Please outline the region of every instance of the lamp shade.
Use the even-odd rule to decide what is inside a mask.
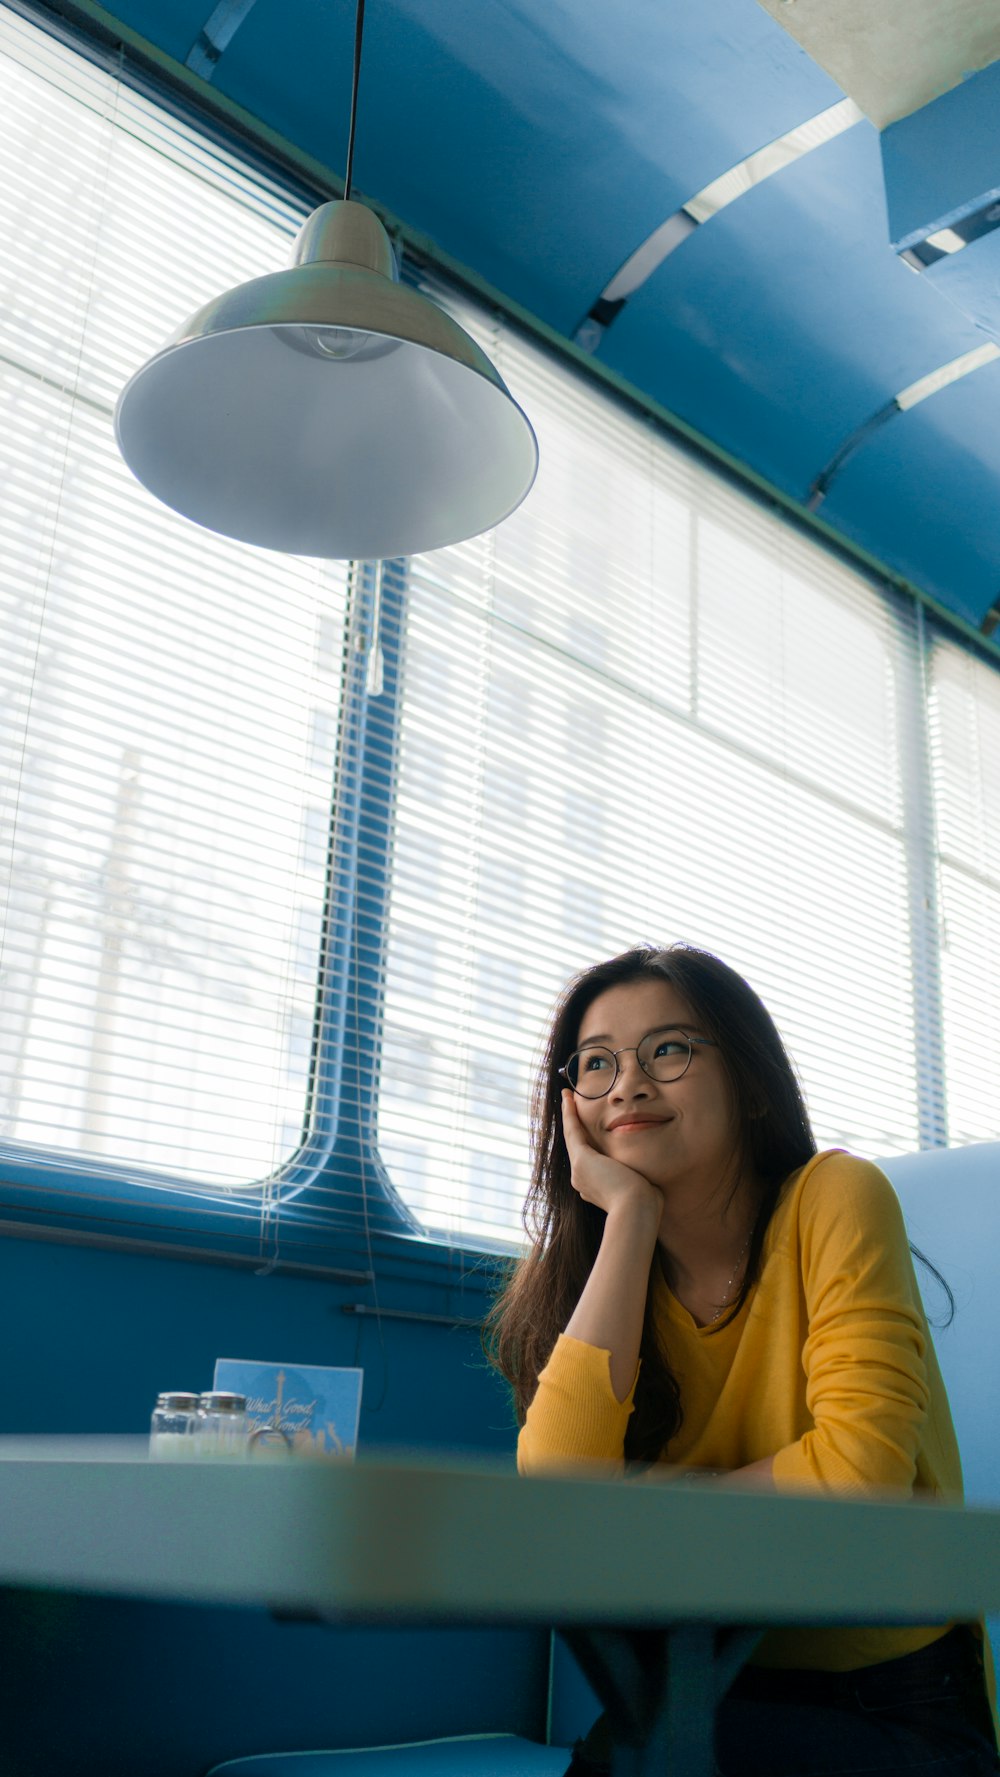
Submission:
[[[292,268],[244,283],[201,309],[128,382],[116,403],[115,430],[121,454],[138,479],[165,504],[211,530],[266,548],[317,557],[370,559],[424,552],[470,537],[497,524],[520,504],[533,483],[539,455],[533,429],[485,354],[454,320],[436,305],[398,281],[392,249],[378,217],[355,201],[332,201],[313,211],[297,237]]]

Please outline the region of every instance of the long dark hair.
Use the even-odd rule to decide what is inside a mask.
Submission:
[[[488,1359],[511,1383],[518,1422],[522,1424],[542,1370],[578,1302],[600,1246],[605,1216],[573,1190],[561,1119],[561,1065],[576,1046],[583,1017],[593,1000],[610,987],[650,977],[666,981],[686,1000],[702,1032],[716,1041],[735,1109],[735,1156],[730,1203],[743,1179],[751,1180],[759,1194],[743,1283],[727,1313],[710,1331],[720,1331],[736,1317],[759,1275],[766,1232],[787,1178],[817,1152],[803,1096],[790,1060],[769,1012],[744,979],[712,953],[679,943],[664,949],[642,945],[582,972],[569,983],[558,1003],[536,1083],[532,1109],[532,1180],[522,1216],[533,1247],[514,1266],[486,1321],[483,1340]],[[684,1420],[679,1387],[655,1328],[649,1282],[640,1350],[641,1366],[625,1443],[627,1462],[655,1462]],[[948,1284],[916,1248],[910,1248],[943,1284],[954,1314],[954,1299]]]

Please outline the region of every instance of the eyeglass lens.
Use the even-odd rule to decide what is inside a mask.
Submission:
[[[679,1032],[651,1032],[638,1045],[636,1053],[639,1064],[650,1077],[658,1081],[668,1081],[681,1077],[690,1062],[692,1050],[690,1041]],[[599,1046],[588,1046],[573,1053],[566,1065],[566,1076],[573,1089],[585,1097],[600,1097],[612,1090],[620,1067],[614,1052]]]

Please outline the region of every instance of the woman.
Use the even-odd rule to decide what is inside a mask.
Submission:
[[[961,1470],[947,1399],[925,1319],[898,1201],[877,1167],[836,1150],[818,1154],[800,1091],[773,1021],[751,988],[718,958],[689,946],[634,949],[580,975],[568,988],[557,1011],[536,1091],[534,1177],[525,1215],[534,1243],[490,1317],[489,1354],[513,1385],[519,1423],[518,1468],[531,1475],[584,1460],[631,1470],[662,1461],[713,1486],[872,1494],[883,1488],[961,1499]],[[716,1712],[716,1758],[719,1777],[879,1777],[926,1769],[929,1777],[975,1777],[998,1770],[994,1679],[983,1623],[769,1630]],[[606,1769],[608,1742],[601,1720],[574,1753],[573,1776]]]

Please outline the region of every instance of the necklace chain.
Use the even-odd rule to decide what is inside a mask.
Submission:
[[[749,1249],[751,1235],[747,1239],[742,1248],[731,1276],[727,1284],[724,1295],[711,1319],[710,1325],[718,1320],[729,1302],[732,1288],[741,1265]]]

